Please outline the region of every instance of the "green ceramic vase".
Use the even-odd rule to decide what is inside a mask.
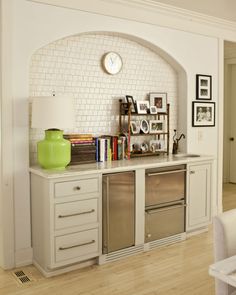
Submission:
[[[71,159],[71,145],[69,141],[64,139],[63,136],[63,131],[55,129],[48,129],[50,130],[45,130],[45,136],[44,140],[38,142],[37,146],[38,152],[38,162],[41,166],[42,168],[47,169],[60,170],[64,170],[66,166],[70,163]]]

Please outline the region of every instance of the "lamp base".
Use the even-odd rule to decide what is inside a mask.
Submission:
[[[38,142],[37,146],[38,154],[38,162],[42,168],[46,169],[59,170],[64,170],[66,166],[70,163],[71,159],[71,145],[69,141],[64,139],[63,136],[63,132],[62,130],[52,129],[48,129],[50,130],[45,130],[45,136],[44,140]]]

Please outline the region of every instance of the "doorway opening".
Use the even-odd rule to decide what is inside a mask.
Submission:
[[[223,212],[231,209],[236,208],[236,42],[225,41],[224,44],[224,139],[223,172]]]

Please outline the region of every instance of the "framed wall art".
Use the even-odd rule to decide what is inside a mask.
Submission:
[[[158,93],[150,93],[150,106],[156,106],[157,110],[157,113],[166,113],[167,111],[167,93],[160,93],[156,92]]]
[[[161,120],[150,120],[149,123],[150,133],[153,134],[163,133],[164,131],[164,122]]]
[[[195,127],[211,127],[215,126],[215,102],[192,102],[192,126]]]
[[[208,75],[204,75],[198,74],[196,76],[196,99],[203,100],[211,100],[212,98],[212,76]]]

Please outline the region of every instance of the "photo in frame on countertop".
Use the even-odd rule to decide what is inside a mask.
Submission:
[[[151,93],[150,94],[150,107],[152,106],[156,106],[157,110],[157,113],[166,113],[167,111],[167,93],[161,93],[155,92]]]
[[[157,114],[157,107],[155,106],[150,106],[150,114]]]
[[[192,126],[195,127],[211,127],[215,126],[215,102],[192,102]]]
[[[212,98],[212,76],[208,75],[204,75],[198,74],[196,76],[196,99],[201,100],[211,100]]]

